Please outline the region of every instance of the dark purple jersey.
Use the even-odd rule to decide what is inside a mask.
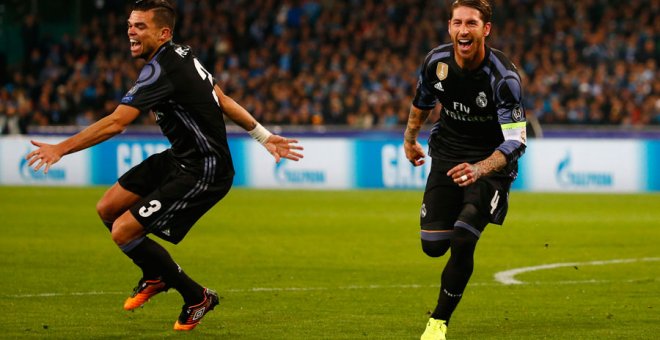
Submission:
[[[152,111],[160,128],[171,144],[171,152],[175,159],[185,166],[203,167],[204,175],[214,179],[226,178],[235,174],[228,145],[223,114],[214,90],[214,80],[195,57],[189,47],[168,42],[161,46],[151,61],[144,65],[135,84],[122,99],[121,103],[137,108],[142,112]]]
[[[522,103],[522,91],[520,77],[514,64],[500,51],[486,47],[485,59],[476,70],[463,70],[455,62],[452,43],[434,48],[427,56],[422,66],[413,105],[421,110],[432,110],[439,102],[442,106],[440,118],[433,125],[429,139],[430,156],[447,161],[472,163],[485,159],[496,150],[500,150],[507,158],[508,165],[501,173],[515,178],[517,174],[517,159],[525,152],[526,134],[526,122],[524,109]]]

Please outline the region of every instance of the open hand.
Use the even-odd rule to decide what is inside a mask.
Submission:
[[[56,145],[48,144],[32,140],[31,141],[32,144],[38,147],[38,149],[31,152],[25,157],[28,161],[28,166],[33,167],[35,172],[44,166],[44,174],[47,174],[49,170],[52,165],[60,160],[62,156],[58,150]]]
[[[303,147],[297,144],[299,140],[285,138],[281,136],[273,134],[267,140],[263,145],[274,158],[277,163],[279,163],[282,157],[290,160],[297,161],[305,157],[300,153],[294,150],[303,150]]]

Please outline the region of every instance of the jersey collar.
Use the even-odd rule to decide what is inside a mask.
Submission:
[[[485,50],[484,58],[478,67],[472,70],[467,70],[460,67],[456,62],[454,54],[455,54],[453,47],[450,51],[450,67],[452,67],[457,74],[464,76],[468,76],[475,75],[482,71],[488,62],[489,58],[490,58],[491,50],[487,44]]]
[[[165,49],[169,46],[173,46],[174,44],[172,40],[169,40],[165,42],[159,47],[154,55],[154,56],[150,61],[150,62],[156,59],[160,53],[162,53],[164,49]]]

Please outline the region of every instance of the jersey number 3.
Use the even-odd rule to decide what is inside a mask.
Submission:
[[[149,202],[150,206],[148,207],[144,206],[139,209],[139,215],[143,217],[148,217],[154,213],[155,212],[161,209],[161,203],[157,200],[153,200]]]

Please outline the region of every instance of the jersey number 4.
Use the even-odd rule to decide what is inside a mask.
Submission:
[[[500,191],[495,191],[495,193],[490,203],[491,203],[491,208],[490,213],[493,214],[498,205],[500,197],[499,192]]]

